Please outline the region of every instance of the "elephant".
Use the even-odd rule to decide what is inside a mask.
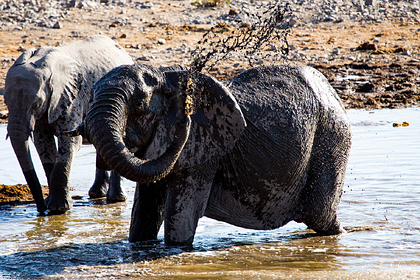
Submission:
[[[72,207],[72,200],[69,193],[68,181],[73,158],[82,145],[82,137],[71,138],[64,136],[61,132],[74,129],[84,118],[93,99],[92,85],[101,77],[113,68],[122,64],[133,64],[131,57],[117,44],[107,36],[99,35],[94,35],[83,40],[70,43],[61,47],[48,47],[32,48],[26,51],[19,57],[8,71],[5,82],[4,99],[9,111],[9,116],[7,130],[13,148],[21,167],[22,171],[36,202],[38,212],[43,213],[48,209],[52,212],[64,212]],[[90,197],[102,197],[106,195],[109,200],[121,201],[126,199],[126,195],[122,185],[121,177],[116,173],[97,168],[94,182],[89,192]],[[32,138],[45,172],[49,187],[49,194],[44,203],[41,186],[33,165],[28,145],[28,136]],[[57,145],[54,137],[57,136]]]
[[[345,232],[337,217],[337,210],[341,198],[351,143],[351,128],[343,105],[335,91],[321,73],[309,66],[274,65],[251,68],[231,78],[219,81],[207,74],[184,71],[162,71],[151,66],[135,64],[115,68],[94,84],[95,99],[84,121],[68,135],[83,135],[94,145],[99,155],[109,168],[130,180],[137,182],[132,211],[129,238],[129,242],[144,242],[156,239],[160,226],[164,223],[164,241],[166,246],[192,246],[198,220],[204,216],[248,229],[265,230],[278,228],[293,220],[304,223],[318,234],[333,235]],[[192,102],[189,97],[193,100],[193,112],[186,106]]]

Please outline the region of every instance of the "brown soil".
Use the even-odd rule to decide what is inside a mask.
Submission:
[[[33,198],[29,188],[28,185],[24,185],[20,184],[16,185],[6,185],[0,184],[0,205],[8,204],[27,203],[33,202]],[[42,186],[44,196],[45,198],[48,194],[48,187],[46,186]]]

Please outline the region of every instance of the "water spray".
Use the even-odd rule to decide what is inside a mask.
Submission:
[[[278,4],[270,6],[260,13],[252,13],[249,11],[240,11],[249,19],[248,23],[241,23],[239,28],[230,29],[227,24],[219,23],[206,32],[198,43],[196,48],[191,54],[192,59],[189,68],[189,74],[186,81],[183,82],[186,94],[186,114],[193,114],[193,104],[200,99],[200,82],[197,74],[204,70],[207,72],[212,71],[219,62],[228,58],[232,53],[238,53],[247,60],[250,67],[253,67],[257,62],[266,60],[274,56],[276,60],[286,60],[289,52],[289,46],[287,38],[290,32],[289,20],[291,16],[291,10],[288,4]],[[273,52],[272,44],[277,44]],[[262,5],[257,10],[263,9]]]

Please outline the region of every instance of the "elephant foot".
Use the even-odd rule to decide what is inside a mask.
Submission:
[[[63,190],[50,190],[50,192],[48,196],[45,201],[46,201],[46,206],[48,210],[52,213],[63,213],[72,208],[73,204],[73,202],[68,190],[68,188],[67,188]]]
[[[107,196],[107,194],[109,187],[110,178],[109,174],[110,173],[105,170],[99,169],[97,167],[95,174],[95,180],[88,193],[90,198],[102,198]]]
[[[113,194],[109,194],[108,192],[107,197],[107,201],[114,202],[122,202],[127,200],[127,196],[126,196],[125,192],[121,192],[123,193]]]
[[[121,176],[114,172],[111,172],[110,179],[110,183],[109,188],[107,194],[107,201],[114,202],[118,202],[125,201],[127,200],[127,196],[124,189],[122,180]]]
[[[99,198],[106,197],[107,195],[108,186],[106,185],[102,185],[98,186],[94,184],[90,189],[88,193],[90,198]]]
[[[314,230],[317,234],[325,236],[332,235],[336,235],[346,233],[345,229],[342,227],[341,223],[337,220],[335,220],[330,226],[326,227],[319,228],[315,227],[309,227]]]
[[[117,186],[119,187],[110,187],[106,196],[107,196],[107,201],[116,202],[120,202],[125,201],[127,200],[127,196],[124,190],[121,186]]]

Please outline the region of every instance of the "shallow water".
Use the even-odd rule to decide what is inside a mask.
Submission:
[[[127,240],[131,208],[135,183],[125,180],[129,198],[128,202],[108,204],[103,200],[89,200],[86,194],[93,181],[95,156],[93,146],[84,146],[76,157],[70,180],[73,195],[82,195],[81,199],[74,201],[74,208],[64,215],[52,216],[37,216],[35,204],[10,207],[2,206],[0,213],[0,279],[57,278],[75,279],[84,278],[129,279],[133,278],[162,279],[230,279],[336,278],[393,279],[420,278],[420,184],[419,180],[420,162],[420,109],[413,108],[375,111],[348,110],[353,132],[353,144],[346,176],[345,189],[339,209],[339,218],[349,232],[343,235],[326,237],[316,236],[302,224],[292,222],[282,228],[271,231],[245,230],[206,218],[200,220],[192,250],[168,249],[163,246],[163,231],[159,235],[160,243],[147,245],[130,244]],[[24,183],[24,179],[9,143],[5,138],[6,129],[3,124],[0,128],[0,183],[7,184]],[[35,164],[42,184],[46,183],[39,160]],[[410,122],[409,127],[393,127],[393,122]],[[36,153],[32,145],[31,150],[35,159]]]

